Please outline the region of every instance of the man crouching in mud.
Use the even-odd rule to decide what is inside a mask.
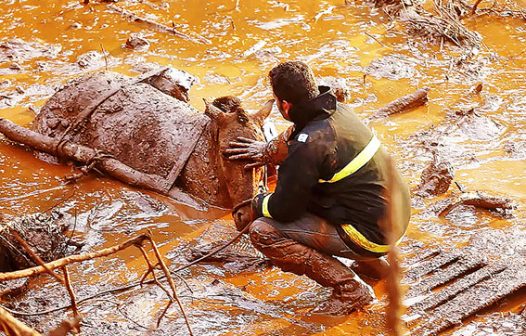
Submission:
[[[270,70],[269,77],[279,110],[284,118],[295,123],[292,127],[268,144],[244,138],[232,143],[226,153],[232,159],[247,159],[253,161],[248,165],[276,164],[280,165],[275,193],[256,195],[253,204],[257,219],[250,224],[249,234],[254,246],[284,271],[307,276],[324,286],[334,288],[330,299],[313,309],[311,313],[338,315],[347,314],[371,302],[374,298],[374,292],[354,272],[376,278],[383,277],[388,270],[388,263],[382,258],[388,251],[386,237],[379,224],[386,213],[387,201],[388,174],[394,175],[395,192],[390,195],[397,213],[397,234],[400,239],[408,224],[410,215],[410,202],[408,190],[397,172],[390,173],[388,155],[381,146],[378,139],[358,118],[353,112],[337,101],[335,96],[328,87],[317,87],[311,68],[301,62],[285,62]],[[332,256],[354,259],[352,270]]]

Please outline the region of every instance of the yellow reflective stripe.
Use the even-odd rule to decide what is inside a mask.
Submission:
[[[350,162],[342,169],[338,172],[328,181],[320,179],[319,182],[322,183],[333,183],[341,180],[351,175],[357,171],[361,168],[368,162],[369,162],[376,153],[380,147],[380,143],[377,137],[374,134],[372,138],[364,149]]]
[[[270,198],[272,194],[268,194],[270,195],[265,196],[262,202],[262,210],[263,216],[268,218],[272,218],[272,216],[270,214],[268,207],[268,203]]]
[[[352,241],[362,248],[368,251],[378,253],[388,253],[390,246],[388,245],[381,245],[370,241],[364,236],[355,228],[349,224],[343,224],[342,227]],[[394,244],[398,245],[403,238],[403,234],[402,237]]]

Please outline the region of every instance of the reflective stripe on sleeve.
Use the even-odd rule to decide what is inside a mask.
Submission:
[[[362,248],[368,251],[378,253],[387,253],[391,247],[388,245],[383,245],[372,242],[364,236],[355,228],[349,224],[343,224],[342,227],[343,229],[352,241]],[[396,243],[397,246],[403,238],[403,234],[402,236]]]
[[[262,212],[263,216],[268,218],[272,218],[272,217],[269,211],[268,207],[268,203],[270,198],[272,194],[269,194],[263,198],[262,205]]]
[[[370,141],[362,151],[342,169],[338,172],[329,180],[319,180],[320,183],[334,183],[343,179],[351,175],[357,171],[370,161],[376,153],[380,147],[380,142],[374,134]]]

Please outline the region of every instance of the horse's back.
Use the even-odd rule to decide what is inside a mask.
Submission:
[[[110,154],[130,166],[146,173],[167,177],[173,171],[186,162],[184,157],[195,144],[207,117],[187,104],[164,93],[150,85],[116,73],[102,72],[75,79],[49,99],[35,120],[34,126],[38,132],[53,137],[60,137],[70,125],[78,123],[82,126],[68,131],[68,139]],[[87,109],[92,113],[86,114]]]

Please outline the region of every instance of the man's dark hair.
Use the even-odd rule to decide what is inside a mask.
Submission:
[[[307,101],[312,99],[319,95],[319,91],[312,71],[307,64],[299,61],[290,61],[288,62],[282,63],[275,67],[269,72],[269,76],[273,91],[280,100],[285,100],[291,103],[295,104]]]

